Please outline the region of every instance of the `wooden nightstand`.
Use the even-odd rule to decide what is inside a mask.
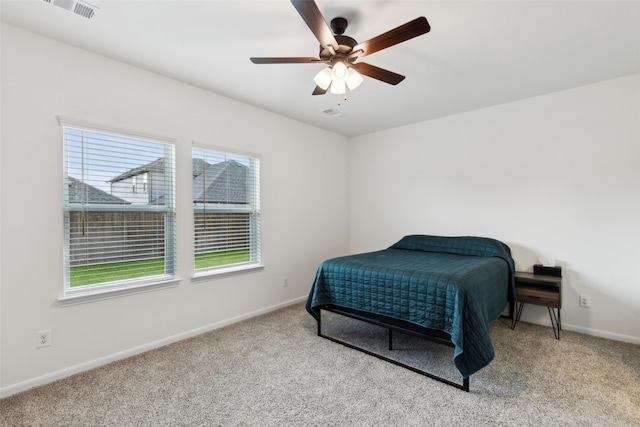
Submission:
[[[522,310],[525,303],[528,303],[547,307],[548,309],[555,338],[560,339],[561,322],[560,311],[562,303],[562,278],[553,276],[516,271],[514,276],[516,289],[516,314],[512,322],[512,329],[514,329],[521,316]]]

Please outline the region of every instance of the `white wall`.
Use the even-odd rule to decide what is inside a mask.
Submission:
[[[2,31],[1,257],[1,303],[0,394],[8,394],[105,362],[305,298],[321,260],[348,252],[347,169],[347,138],[258,109],[3,24]],[[56,299],[62,294],[63,227],[62,204],[62,134],[55,118],[59,115],[177,140],[178,273],[182,280],[178,287],[61,308]],[[191,141],[262,155],[262,187],[263,271],[192,283]],[[35,332],[51,328],[53,346],[35,350]],[[289,287],[282,287],[282,276],[289,276]]]
[[[511,247],[518,270],[530,270],[540,256],[554,257],[563,268],[564,284],[562,319],[564,328],[640,343],[640,74],[516,102],[353,138],[350,142],[350,252],[360,252],[389,246],[406,234],[477,235],[500,239]],[[550,325],[546,308],[526,305],[522,319]],[[579,294],[591,295],[591,308],[578,307]]]

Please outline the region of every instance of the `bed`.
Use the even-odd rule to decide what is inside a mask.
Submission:
[[[498,240],[474,236],[452,237],[420,235],[407,235],[388,249],[330,259],[320,264],[306,303],[306,309],[317,321],[319,335],[336,341],[465,390],[469,392],[469,377],[490,363],[495,354],[489,335],[489,323],[497,319],[514,298],[514,264],[509,247]],[[453,361],[463,380],[461,385],[430,374],[322,334],[321,327],[322,309],[383,326],[389,330],[389,349],[392,349],[392,331],[402,331],[454,346]]]

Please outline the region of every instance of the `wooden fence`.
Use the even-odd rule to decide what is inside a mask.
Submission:
[[[206,253],[226,250],[241,249],[245,249],[249,247],[250,243],[250,213],[210,213],[194,212],[195,241],[195,254]]]
[[[77,212],[70,212],[69,234],[70,254],[70,265],[72,266],[163,257],[165,252],[165,212]],[[227,250],[248,248],[250,244],[250,213],[201,213],[195,212],[194,216],[195,236],[195,254]]]
[[[70,250],[70,266],[164,257],[165,248],[164,227],[165,229],[164,212],[71,212],[69,228]]]

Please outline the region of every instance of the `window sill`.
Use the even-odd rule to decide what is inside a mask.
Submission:
[[[233,266],[212,268],[210,269],[194,272],[194,273],[191,279],[192,282],[199,282],[214,278],[238,274],[253,272],[263,270],[265,266],[260,263],[252,263],[248,264],[238,265]]]
[[[125,288],[113,289],[88,289],[85,291],[79,290],[70,295],[63,296],[57,299],[61,306],[67,306],[86,303],[129,295],[150,292],[175,287],[179,285],[181,279],[177,278],[135,285]]]

